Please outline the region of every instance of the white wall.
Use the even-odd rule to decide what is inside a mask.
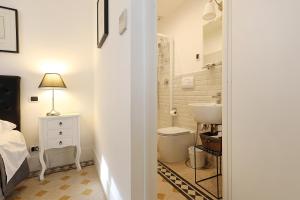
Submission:
[[[95,152],[98,170],[104,190],[108,199],[115,200],[134,200],[147,199],[152,200],[156,198],[155,188],[156,172],[156,157],[150,161],[146,159],[146,154],[152,156],[156,154],[152,148],[157,142],[150,137],[155,133],[155,121],[156,111],[155,106],[149,109],[146,105],[146,101],[155,102],[156,90],[146,89],[148,85],[155,89],[156,80],[146,78],[146,74],[151,74],[152,79],[156,75],[155,54],[156,45],[155,38],[155,22],[154,3],[147,0],[126,0],[122,1],[114,0],[109,0],[109,35],[101,49],[96,49],[95,90],[95,114],[97,131],[95,135]],[[127,30],[123,35],[119,35],[118,24],[120,13],[127,8],[128,18],[128,25]]]
[[[222,29],[222,17],[219,17],[205,24],[203,28],[203,50],[204,56],[215,53],[218,51],[222,51],[223,40]]]
[[[292,0],[285,1],[237,0],[231,0],[232,4],[229,11],[232,17],[232,23],[229,29],[229,36],[232,40],[229,51],[232,51],[230,68],[232,73],[232,116],[231,123],[232,129],[231,133],[232,153],[232,200],[266,200],[299,199],[299,173],[300,165],[299,156],[300,148],[299,143],[300,139],[299,130],[300,108],[299,104],[300,100],[299,57],[300,47],[299,34],[300,36],[299,12],[300,2]]]
[[[203,63],[203,28],[202,15],[205,3],[204,1],[194,0],[186,0],[171,14],[163,17],[158,23],[158,32],[169,36],[174,39],[174,71],[175,75],[179,75],[191,73],[196,72],[201,70]],[[200,61],[196,60],[196,54],[200,54],[201,59]]]
[[[101,49],[96,49],[96,67],[95,71],[96,81],[95,93],[96,101],[96,112],[95,116],[96,120],[95,151],[99,167],[99,174],[107,197],[112,200],[123,199],[131,199],[131,157],[130,152],[131,146],[131,110],[131,97],[131,67],[130,63],[131,41],[131,21],[129,20],[128,29],[122,36],[119,35],[118,26],[118,19],[123,9],[127,8],[129,17],[131,16],[130,4],[130,0],[125,0],[121,1],[115,0],[109,0],[109,34],[104,44]]]
[[[0,0],[0,5],[18,9],[19,13],[19,22],[20,54],[0,53],[0,74],[21,76],[21,81],[22,131],[25,135],[28,146],[38,143],[38,135],[37,122],[38,116],[44,115],[51,107],[51,92],[43,90],[37,88],[45,72],[60,72],[68,88],[62,91],[58,91],[56,105],[57,110],[63,113],[70,112],[77,112],[81,114],[81,139],[83,151],[82,160],[92,159],[93,129],[93,101],[94,97],[93,92],[93,61],[92,46],[95,43],[93,35],[92,10],[95,5],[93,1],[79,0],[74,1],[70,0],[54,0],[50,1],[44,0],[37,1],[29,0],[25,1],[11,0]],[[37,103],[30,103],[28,100],[31,95],[37,95],[41,100]],[[62,157],[62,159],[69,159]]]

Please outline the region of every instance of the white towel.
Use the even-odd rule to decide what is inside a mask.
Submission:
[[[14,130],[10,130],[8,131],[3,132],[5,133],[0,134],[0,153],[3,159],[6,173],[7,177],[7,183],[12,178],[24,161],[29,154],[27,149],[25,140],[23,135],[21,132]]]

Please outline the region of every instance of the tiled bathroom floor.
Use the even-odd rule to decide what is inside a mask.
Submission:
[[[189,192],[191,194],[196,191],[196,196],[191,195],[191,199],[215,199],[211,195],[204,190],[195,183],[194,169],[190,168],[186,166],[185,162],[181,162],[177,163],[162,163],[163,165],[172,170],[177,174],[178,174],[181,180],[179,182],[173,181],[175,183],[174,187],[168,182],[163,179],[170,176],[163,177],[158,177],[158,199],[160,200],[175,199],[173,200],[190,199],[180,194],[182,193],[177,194],[176,199],[171,197],[175,195],[176,190],[175,187],[179,186],[179,191],[183,182],[186,182],[191,185]],[[197,180],[211,176],[216,174],[216,169],[212,167],[213,168],[203,169],[197,170]],[[211,192],[216,195],[217,193],[217,186],[216,188],[217,183],[216,178],[214,178],[201,183],[202,187],[203,186]],[[222,177],[220,177],[220,185],[219,183],[220,191],[222,188]],[[194,187],[196,189],[191,189]]]
[[[177,163],[171,163],[173,164],[167,163],[163,163],[167,166],[176,172],[186,180],[192,184],[196,187],[201,190],[201,189],[195,182],[194,173],[194,169],[190,168],[186,166],[185,162],[181,162]],[[217,179],[215,178],[211,179],[210,179],[201,183],[201,187],[202,186],[206,188],[214,194],[216,195],[217,193]],[[216,174],[216,169],[214,168],[210,168],[206,169],[201,169],[197,170],[197,180],[202,179]],[[221,181],[219,181],[219,188],[222,189],[222,175],[220,178]]]
[[[157,175],[157,192],[158,190],[157,196],[157,200],[186,200],[186,198],[180,193],[170,184],[163,178],[159,175]]]

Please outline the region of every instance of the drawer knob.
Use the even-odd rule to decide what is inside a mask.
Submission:
[[[61,122],[59,122],[59,124],[61,127],[63,123]]]
[[[62,145],[64,143],[61,141],[60,140],[59,145]]]
[[[59,133],[59,135],[62,135],[63,134],[61,130]]]

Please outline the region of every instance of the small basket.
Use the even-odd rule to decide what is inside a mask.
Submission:
[[[222,153],[222,137],[218,137],[218,138],[211,136],[216,136],[219,134],[217,133],[205,132],[207,133],[202,133],[200,136],[202,143],[203,146],[208,149],[212,151],[219,152],[217,153]]]

